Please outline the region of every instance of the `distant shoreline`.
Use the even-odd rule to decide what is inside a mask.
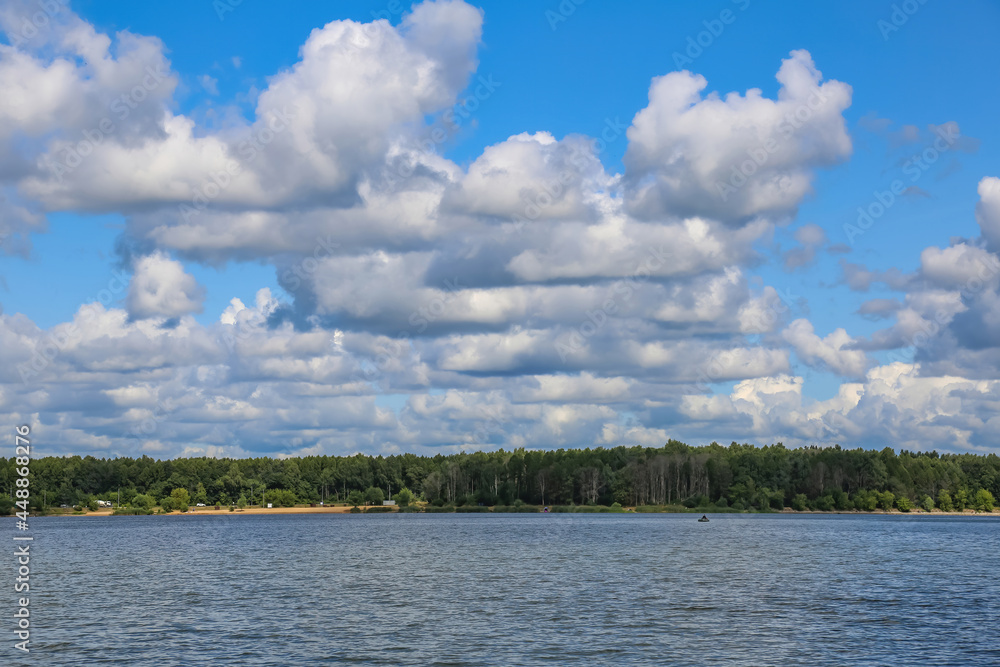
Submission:
[[[930,512],[915,509],[905,513],[897,509],[869,511],[849,510],[822,511],[816,510],[795,510],[788,508],[779,511],[767,512],[733,511],[714,512],[709,508],[694,509],[683,512],[671,511],[648,511],[636,512],[634,508],[625,508],[625,512],[614,512],[616,514],[702,514],[709,515],[732,514],[782,514],[805,515],[886,515],[914,517],[993,517],[1000,518],[1000,507],[990,512],[977,512],[972,510],[944,512],[936,509]],[[154,514],[146,516],[205,516],[254,515],[351,514],[351,506],[338,505],[318,507],[283,507],[269,508],[253,507],[231,511],[227,508],[216,509],[212,507],[192,509],[185,513],[173,512],[166,514]],[[102,509],[95,512],[88,512],[80,514],[71,512],[52,512],[44,516],[101,517],[113,516],[113,510]],[[394,509],[389,512],[370,512],[370,514],[398,514],[398,510]],[[471,515],[489,513],[495,513],[491,511],[467,513]],[[510,512],[496,512],[495,514],[518,514]],[[433,513],[466,513],[460,512],[443,512],[439,511]],[[574,512],[550,512],[554,514],[572,513]],[[586,512],[597,514],[612,512]],[[531,514],[537,512],[521,512]]]

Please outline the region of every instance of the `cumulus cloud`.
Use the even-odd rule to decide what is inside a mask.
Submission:
[[[106,132],[108,139],[95,144],[87,157],[88,168],[58,173],[40,172],[22,182],[22,190],[36,198],[44,198],[50,207],[106,210],[124,204],[175,205],[177,217],[187,222],[209,204],[223,208],[272,208],[308,200],[348,206],[358,200],[357,187],[364,171],[377,165],[404,124],[413,123],[452,104],[476,64],[475,53],[481,34],[482,13],[463,2],[440,1],[418,4],[398,28],[383,20],[368,24],[337,20],[313,31],[301,50],[299,63],[273,77],[258,98],[254,122],[203,136],[190,118],[172,113],[164,102],[175,84],[158,42],[119,34],[118,50],[132,55],[124,65],[107,57],[110,39],[84,35],[94,45],[86,46],[115,78],[113,84],[124,85],[130,98],[122,111],[131,125],[140,114],[151,124],[142,145],[124,141],[118,130]],[[100,81],[68,66],[45,66],[31,61],[13,63],[10,69],[28,77],[35,66],[39,76],[61,77],[55,84],[67,92],[51,104],[70,107],[77,89],[99,88]],[[57,160],[61,144],[39,157],[42,162]],[[128,202],[120,201],[125,192],[130,194]]]
[[[519,218],[527,223],[536,220],[573,218],[580,220],[595,219],[590,200],[599,201],[596,192],[612,184],[613,180],[606,176],[589,140],[579,136],[558,141],[548,132],[515,135],[501,143],[487,148],[470,166],[467,173],[444,196],[442,205],[445,209],[506,219]]]
[[[480,102],[503,84],[476,72],[484,14],[462,1],[417,3],[400,23],[333,21],[309,34],[294,64],[270,77],[249,117],[208,129],[176,109],[177,77],[158,39],[123,32],[105,36],[68,11],[31,45],[0,45],[0,88],[16,93],[0,98],[0,248],[25,254],[26,234],[45,229],[45,211],[109,211],[127,217],[122,244],[134,270],[124,309],[87,304],[69,321],[44,330],[23,315],[0,313],[0,426],[37,418],[49,421],[52,451],[179,455],[472,451],[476,449],[662,443],[669,436],[696,440],[784,437],[789,444],[839,440],[908,446],[922,438],[960,449],[981,447],[994,419],[1000,315],[993,267],[1000,226],[996,179],[982,180],[977,214],[983,236],[925,250],[912,274],[841,262],[849,288],[900,291],[902,296],[868,300],[858,312],[890,321],[866,338],[841,329],[818,336],[801,297],[753,277],[759,250],[809,195],[816,170],[845,160],[852,150],[843,115],[853,96],[848,84],[823,78],[807,51],[795,51],[779,66],[779,93],[708,93],[704,77],[677,71],[652,80],[648,103],[629,123],[609,122],[608,131],[627,134],[623,173],[606,170],[596,140],[578,135],[560,137],[537,127],[496,142],[462,165],[438,150],[457,128],[456,105],[471,80]],[[252,304],[233,298],[215,322],[197,322],[207,295],[189,271],[191,262],[219,265],[232,261],[268,263],[285,293],[259,290]],[[797,225],[794,246],[781,257],[789,271],[810,265],[829,241],[820,225]],[[803,397],[802,365],[833,372],[848,379],[833,399],[814,403]],[[912,347],[910,363],[873,366],[867,350],[897,350]],[[0,9],[0,24],[10,36],[13,5]],[[199,82],[214,96],[218,82],[206,76]],[[889,126],[873,117],[863,122],[881,132]]]
[[[625,160],[630,211],[645,219],[671,215],[705,215],[736,226],[756,216],[783,218],[792,215],[804,197],[810,193],[813,169],[834,164],[851,154],[851,144],[842,113],[851,103],[851,87],[838,81],[823,81],[808,52],[799,49],[784,60],[776,78],[781,85],[777,101],[764,98],[758,88],[746,92],[701,96],[708,83],[704,77],[683,70],[654,79],[649,95],[649,105],[636,115],[627,134],[629,142]]]
[[[994,177],[989,177],[981,180],[978,187],[978,192],[980,199],[976,209],[976,217],[983,236],[992,252],[1000,252],[1000,178]]]
[[[793,347],[797,355],[808,365],[828,368],[839,375],[854,378],[862,376],[869,365],[866,355],[862,350],[851,349],[855,342],[843,328],[839,328],[822,338],[815,334],[813,326],[807,319],[797,319],[790,324],[781,335]]]
[[[130,316],[136,319],[155,317],[173,318],[201,311],[205,296],[205,290],[194,277],[185,272],[181,263],[171,259],[162,252],[138,259],[135,263],[134,273],[130,283],[127,298],[127,305]]]
[[[902,359],[909,362],[918,361],[925,374],[988,378],[1000,374],[1000,267],[1000,258],[992,248],[989,238],[993,178],[980,181],[977,215],[984,235],[976,239],[954,238],[948,247],[927,246],[919,255],[919,269],[912,274],[872,272],[860,265],[842,264],[846,281],[854,289],[865,289],[879,281],[891,289],[906,292],[902,301],[877,299],[863,304],[861,313],[885,318],[891,314],[895,321],[855,344],[861,350],[897,350]]]
[[[876,448],[891,443],[896,447],[918,451],[944,446],[956,451],[990,451],[992,446],[986,429],[998,422],[993,412],[996,403],[995,392],[1000,389],[999,381],[977,381],[951,376],[929,377],[921,375],[919,365],[896,362],[871,368],[862,382],[842,384],[837,395],[829,400],[809,403],[802,396],[802,378],[785,375],[744,381],[738,384],[728,396],[686,396],[681,411],[691,419],[727,424],[735,429],[741,424],[752,424],[756,432],[769,435],[772,439],[832,445],[848,441],[852,444]]]

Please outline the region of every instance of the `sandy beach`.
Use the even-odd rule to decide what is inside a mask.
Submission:
[[[214,505],[209,507],[190,508],[188,512],[182,513],[176,511],[169,513],[169,516],[231,515],[250,514],[307,514],[350,513],[351,506],[285,507],[266,508],[256,507],[251,507],[229,511],[228,507],[224,506],[217,510]],[[82,514],[77,514],[64,509],[51,511],[48,516],[113,516],[113,509],[102,509],[95,512],[88,511]],[[155,516],[168,516],[158,514]]]

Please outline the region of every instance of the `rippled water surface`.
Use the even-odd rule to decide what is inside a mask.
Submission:
[[[700,524],[693,515],[407,515],[174,516],[33,518],[31,663],[46,665],[534,665],[538,664],[793,665],[1000,665],[998,557],[1000,522],[993,519],[863,516],[718,515]]]

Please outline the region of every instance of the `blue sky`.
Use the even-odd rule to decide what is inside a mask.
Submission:
[[[109,453],[128,447],[163,455],[259,451],[342,451],[612,444],[604,425],[631,423],[623,438],[646,443],[667,435],[693,441],[757,440],[966,449],[993,449],[986,406],[996,390],[995,351],[982,337],[995,320],[993,284],[965,291],[955,272],[994,253],[991,182],[995,169],[999,7],[989,2],[832,3],[816,6],[787,2],[481,3],[289,2],[281,5],[184,0],[173,4],[75,1],[26,41],[16,38],[38,3],[15,1],[0,18],[5,35],[0,78],[12,100],[53,98],[25,115],[20,101],[0,111],[3,208],[0,301],[16,369],[119,275],[129,276],[104,305],[119,331],[87,334],[30,379],[53,401],[48,418],[64,425],[59,447]],[[762,140],[776,130],[769,106],[733,101],[723,115],[707,95],[746,95],[751,88],[791,110],[798,95],[775,80],[783,62],[815,86],[835,82],[837,113],[816,113],[765,171],[785,192],[740,190],[737,201],[709,201],[731,164],[745,130]],[[638,309],[596,333],[574,363],[554,353],[563,337],[572,335],[602,289],[612,289],[644,246],[687,230],[704,244],[704,262],[658,273]],[[558,171],[563,152],[616,126],[615,137],[591,157],[602,173],[577,174],[580,200],[524,232],[495,234]],[[214,151],[236,156],[238,137],[260,132],[272,112],[288,101],[303,113],[256,162],[191,223],[182,208],[214,172]],[[78,139],[157,62],[170,73],[81,167],[56,184],[41,167]],[[699,75],[707,82],[683,118],[650,97],[654,80],[682,68],[691,73],[663,85],[677,92]],[[342,26],[365,24],[387,16],[387,41],[346,54],[329,50]],[[97,415],[56,400],[57,369],[107,399]],[[767,305],[769,289],[794,301],[759,339],[736,321]],[[372,194],[398,155],[409,155],[435,178],[410,178],[380,199]],[[464,103],[473,109],[449,139],[422,155],[412,146]],[[733,348],[752,360],[691,394],[691,379]],[[862,235],[850,227],[896,181],[908,187]],[[893,360],[939,312],[939,325],[902,378]],[[379,335],[416,332],[406,357],[379,364]],[[17,371],[3,397],[11,421],[45,408],[13,397],[26,381]],[[133,340],[130,353],[157,359],[146,364],[107,359],[102,340]],[[485,442],[468,435],[497,404],[508,415]],[[313,256],[319,268],[293,289],[280,277]],[[271,396],[296,397],[279,420],[259,416]],[[428,331],[415,332],[410,308],[440,308]],[[213,352],[209,348],[243,320],[254,330]],[[155,422],[150,437],[122,439],[136,423]],[[320,235],[338,243],[332,257],[315,255]],[[382,382],[357,384],[359,369],[374,367]],[[884,424],[879,400],[899,411],[898,424]],[[458,293],[436,284],[442,274],[470,287]],[[957,139],[938,153],[934,128]],[[407,67],[424,57],[426,82]],[[705,220],[708,237],[691,231],[692,220]],[[483,80],[495,82],[495,91],[476,99]],[[898,395],[880,391],[890,374]],[[275,436],[292,444],[271,450]]]

